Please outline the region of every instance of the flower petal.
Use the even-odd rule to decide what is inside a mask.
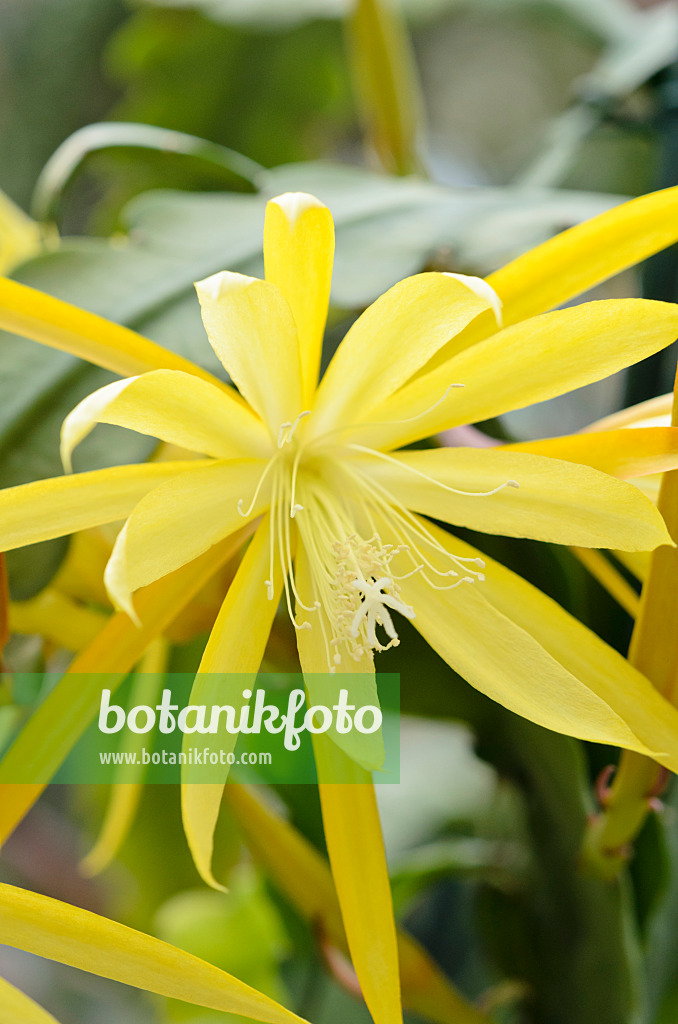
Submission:
[[[223,971],[194,956],[151,936],[93,913],[17,887],[1,884],[0,889],[0,911],[3,927],[3,942],[13,947],[150,992],[217,1010],[238,1014],[270,1024],[298,1024],[302,1019],[266,996]]]
[[[640,427],[635,429],[606,430],[599,432],[588,432],[503,446],[500,450],[508,452],[524,452],[591,466],[605,473],[624,478],[638,477],[678,468],[678,427]]]
[[[369,413],[366,419],[376,424],[371,431],[360,432],[360,441],[374,446],[395,447],[457,425],[488,419],[553,397],[605,377],[652,354],[671,343],[678,334],[678,305],[641,299],[601,300],[533,317],[505,329],[459,353],[431,372],[425,373]],[[464,388],[447,394],[451,381],[464,384]]]
[[[370,774],[354,762],[328,737],[316,734],[313,738],[319,779],[352,778],[352,783],[318,782],[326,843],[351,957],[365,1001],[376,1024],[399,1024],[402,1020],[398,956],[391,894],[378,810]],[[297,637],[302,670],[306,673],[327,673],[327,657],[321,629],[298,631]],[[301,547],[297,557],[297,580],[300,593],[307,596],[312,592],[310,570],[305,550]],[[353,670],[361,670],[357,662]]]
[[[30,998],[3,978],[0,978],[0,1019],[9,1024],[46,1024],[59,1024],[54,1017]]]
[[[478,287],[471,286],[477,279],[460,280],[454,276],[440,273],[423,273],[402,280],[374,302],[353,325],[339,347],[320,385],[309,428],[309,435],[318,436],[336,425],[355,422],[399,388],[442,346],[481,313],[492,308],[493,298],[484,290],[485,282],[478,282]],[[446,387],[455,382],[457,378],[449,378]]]
[[[189,470],[159,486],[138,503],[119,534],[105,572],[105,583],[113,604],[135,618],[132,597],[134,591],[155,581],[191,561],[262,512],[269,500],[265,485],[260,489],[257,498],[253,499],[267,464],[262,460],[236,460],[224,462],[215,462]],[[251,498],[254,502],[247,515],[241,515],[237,508],[241,499],[247,507]]]
[[[89,395],[72,410],[64,421],[61,433],[61,456],[65,467],[70,471],[72,451],[91,431],[97,423],[117,424],[154,437],[189,450],[220,458],[261,457],[270,452],[270,441],[263,425],[233,389],[217,388],[190,374],[172,370],[159,370],[111,383]]]
[[[203,320],[211,345],[241,393],[268,426],[272,438],[277,444],[280,424],[293,422],[302,410],[301,372],[296,327],[290,308],[278,288],[271,283],[232,272],[221,272],[195,284],[202,311]]]
[[[603,432],[628,427],[670,426],[674,398],[672,392],[648,400],[618,411],[592,423],[582,429],[582,433],[587,432]]]
[[[0,277],[0,328],[77,356],[125,377],[163,368],[178,370],[192,374],[221,387],[221,382],[200,367],[127,328],[13,280]]]
[[[189,461],[170,462],[121,466],[39,481],[0,490],[0,550],[4,551],[64,535],[124,518],[148,492],[170,479],[205,464]]]
[[[313,196],[303,193],[287,193],[273,199],[267,204],[264,233],[264,254],[266,279],[278,288],[287,301],[296,322],[301,366],[303,401],[308,406],[318,381],[321,352],[329,301],[334,251],[334,226],[330,210]]]
[[[429,450],[402,452],[391,456],[365,456],[359,462],[368,487],[371,480],[385,488],[401,505],[436,519],[481,531],[586,547],[612,547],[631,550],[646,550],[672,542],[661,516],[651,501],[634,486],[584,465],[503,449],[441,448]],[[450,493],[449,487],[472,494]],[[503,488],[493,495],[482,493]]]
[[[199,558],[141,592],[136,601],[141,626],[133,624],[125,612],[112,615],[106,625],[90,644],[77,655],[62,678],[36,710],[0,762],[0,847],[33,804],[96,714],[100,704],[102,673],[111,689],[122,681],[155,639],[166,629],[213,576],[235,554],[246,538],[249,527],[245,528]]]
[[[244,556],[214,625],[191,691],[189,704],[245,706],[242,691],[248,680],[243,680],[243,675],[256,674],[259,670],[282,590],[283,582],[279,564],[274,565],[273,593],[268,600],[265,582],[270,573],[269,558],[271,534],[270,520],[268,514],[262,521]],[[213,876],[211,865],[215,830],[224,788],[229,772],[229,765],[223,765],[223,779],[216,783],[207,784],[194,781],[200,778],[200,769],[188,763],[182,768],[181,796],[184,830],[196,866],[203,880],[213,888],[224,889]],[[238,738],[236,734],[222,732],[219,736],[220,748],[226,753],[234,751]],[[193,745],[195,739],[188,735],[184,738],[185,749]]]
[[[420,576],[401,581],[403,597],[416,608],[415,626],[444,659],[475,687],[514,712],[552,730],[588,740],[620,746],[650,755],[673,771],[678,771],[678,712],[624,658],[535,587],[470,546],[427,524],[441,544],[458,556],[484,558],[486,581],[443,592],[433,591]]]
[[[244,834],[246,843],[254,859],[262,865],[275,884],[303,917],[314,927],[320,927],[328,942],[343,952],[349,953],[335,889],[327,861],[308,840],[270,806],[259,799],[253,787],[232,784],[227,787],[225,798],[228,807]],[[426,952],[409,934],[399,929],[397,934],[403,1002],[407,1009],[439,1024],[488,1024],[487,1018],[461,996]]]
[[[100,831],[94,844],[86,856],[80,861],[79,871],[88,878],[103,871],[114,859],[125,841],[134,822],[144,788],[143,783],[146,772],[142,755],[146,740],[145,735],[127,730],[122,736],[118,752],[123,754],[123,759],[136,758],[137,762],[117,765],[114,769],[108,792],[108,801]],[[154,707],[158,703],[168,667],[169,646],[164,637],[158,637],[151,644],[139,664],[133,679],[128,705],[132,707],[143,705]]]
[[[505,323],[510,324],[558,306],[649,256],[678,241],[678,187],[673,187],[631,200],[557,235],[514,260],[488,277],[488,281],[498,293],[504,304]]]

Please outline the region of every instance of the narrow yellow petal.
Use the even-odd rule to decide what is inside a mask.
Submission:
[[[203,464],[187,461],[120,466],[39,481],[0,490],[0,550],[5,551],[122,519],[128,515],[140,499],[161,484]]]
[[[318,378],[322,345],[329,302],[334,252],[334,225],[329,209],[312,196],[304,193],[287,193],[273,199],[267,204],[264,233],[264,252],[266,280],[275,285],[288,302],[296,324],[301,365],[303,405],[309,406]]]
[[[371,445],[395,447],[457,425],[488,419],[556,396],[609,375],[656,352],[672,342],[678,334],[678,305],[639,299],[597,301],[540,315],[513,325],[453,356],[435,369],[418,377],[365,417],[376,424],[371,431],[355,433],[353,437]],[[448,393],[451,381],[465,385]]]
[[[673,393],[668,393],[621,410],[594,422],[584,428],[581,432],[603,432],[628,427],[670,426],[673,401]]]
[[[221,387],[219,380],[200,367],[127,328],[27,286],[5,278],[0,278],[0,329],[8,331],[77,356],[125,377],[163,368],[178,370],[195,375]]]
[[[510,324],[558,306],[647,257],[678,241],[678,186],[632,200],[568,230],[529,251],[488,277],[488,281],[499,294],[504,304],[505,322]]]
[[[120,682],[139,660],[152,642],[180,615],[183,609],[244,543],[251,528],[245,527],[193,562],[143,590],[137,597],[136,605],[140,626],[135,625],[125,613],[115,614],[92,642],[76,656],[65,675],[37,709],[0,763],[0,847],[36,801],[44,788],[44,780],[52,777],[96,714],[100,700],[100,688],[96,682],[102,673],[119,675]],[[28,775],[41,781],[34,784],[13,785],[11,779]],[[90,688],[82,684],[89,679],[95,682]]]
[[[348,946],[333,880],[327,861],[293,826],[258,798],[253,788],[232,784],[225,789],[225,801],[243,833],[252,856],[262,865],[276,885],[304,918],[333,946],[348,955]],[[397,934],[403,1002],[407,1009],[438,1024],[488,1024],[488,1020],[459,994],[430,957],[410,935],[400,930]]]
[[[586,547],[603,547],[636,550],[648,550],[672,542],[661,516],[652,502],[633,485],[586,466],[542,456],[509,451],[505,448],[441,448],[428,450],[403,452],[390,456],[365,456],[355,461],[367,478],[383,486],[401,505],[439,520],[481,531]],[[470,493],[458,495],[452,489]]]
[[[13,602],[10,606],[10,628],[13,633],[26,634],[37,634],[60,647],[73,651],[78,651],[87,645],[106,624],[108,616],[91,608],[81,605],[53,587],[48,587],[35,597],[27,601]]]
[[[53,1016],[30,998],[3,978],[0,978],[0,1024],[59,1024]]]
[[[111,383],[91,394],[76,406],[64,421],[61,433],[61,457],[66,468],[70,471],[72,451],[91,431],[97,423],[116,424],[160,439],[186,449],[219,458],[255,457],[266,455],[270,448],[269,439],[261,421],[255,416],[233,389],[217,388],[193,375],[173,370],[159,370]]]
[[[262,512],[267,503],[268,493],[264,486],[246,516],[238,511],[238,503],[242,501],[243,514],[247,511],[265,467],[262,460],[236,460],[199,464],[159,486],[136,505],[117,539],[105,572],[106,587],[114,605],[133,616],[132,595],[136,590],[153,582],[191,561]]]
[[[398,955],[391,894],[378,810],[370,773],[356,764],[330,739],[322,735],[313,736],[326,843],[351,957],[365,1001],[376,1024],[399,1024],[402,1020]],[[327,658],[320,628],[298,632],[299,653],[303,673],[327,673]],[[302,596],[311,592],[310,571],[306,554],[301,548],[296,563],[299,591]],[[353,779],[351,783],[334,783],[321,780],[336,777]],[[352,671],[361,671],[361,665],[356,662]]]
[[[417,616],[413,624],[450,665],[477,688],[511,710],[547,728],[583,739],[625,747],[651,756],[674,771],[678,770],[678,711],[662,698],[648,681],[620,655],[538,589],[472,547],[429,525],[437,540],[455,554],[466,557],[482,557],[486,564],[484,582],[435,593],[418,575],[402,582],[403,598],[415,605]]]
[[[128,835],[134,821],[143,790],[144,765],[140,763],[120,765],[115,768],[109,791],[109,798],[100,832],[92,848],[79,864],[81,874],[91,877],[103,871],[113,861]],[[164,638],[158,637],[151,644],[139,664],[129,701],[130,706],[146,705],[151,707],[157,704],[167,666],[169,648]],[[140,756],[146,736],[125,731],[119,752]]]
[[[678,468],[678,428],[668,427],[641,427],[634,429],[615,429],[582,433],[502,446],[502,451],[524,452],[591,466],[608,474],[628,479]]]
[[[280,426],[285,423],[292,424],[302,410],[301,370],[295,322],[288,303],[274,284],[232,272],[221,272],[195,284],[202,311],[203,321],[212,347],[244,397],[267,425],[272,439],[277,444]]]
[[[494,307],[496,299],[482,280],[440,273],[423,273],[401,281],[379,298],[360,316],[341,343],[320,385],[308,430],[310,436],[318,436],[337,425],[350,424],[363,419],[367,413],[399,388],[450,339],[481,313]],[[437,398],[457,379],[453,377],[448,379]]]
[[[100,976],[167,997],[273,1024],[299,1024],[300,1018],[271,999],[230,975],[194,956],[153,937],[88,911],[3,883],[0,887],[0,914],[3,943]]]
[[[279,565],[275,565],[271,597],[269,601],[265,582],[269,576],[270,520],[267,515],[257,529],[231,585],[212,631],[191,691],[190,704],[230,704],[236,707],[243,704],[242,690],[248,681],[241,676],[258,672],[281,594],[283,583]],[[184,830],[196,866],[203,880],[214,888],[223,889],[213,876],[211,865],[215,831],[224,787],[229,773],[229,765],[223,765],[223,782],[202,784],[193,780],[200,775],[193,765],[187,764],[183,767],[181,793]],[[222,733],[220,739],[222,751],[231,751],[236,747],[237,735]],[[184,747],[192,745],[194,739],[186,735]]]

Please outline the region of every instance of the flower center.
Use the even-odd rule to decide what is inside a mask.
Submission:
[[[414,515],[369,473],[369,458],[391,460],[385,453],[350,444],[318,448],[301,442],[294,434],[306,411],[293,423],[281,424],[277,453],[268,461],[247,511],[242,500],[237,505],[242,515],[249,515],[263,486],[270,487],[270,568],[266,586],[269,600],[273,600],[276,563],[280,566],[289,616],[296,630],[320,629],[330,673],[347,659],[359,661],[400,644],[392,612],[414,620],[416,611],[402,598],[400,582],[417,573],[434,589],[445,590],[484,580],[482,559],[455,556],[435,538],[423,519]],[[309,570],[308,592],[300,595],[294,568],[297,545],[303,547]],[[457,491],[412,468],[413,472],[453,493],[470,493]],[[514,480],[477,496],[490,495],[506,487],[518,487]]]

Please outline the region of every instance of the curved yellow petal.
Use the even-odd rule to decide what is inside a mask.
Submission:
[[[668,246],[678,241],[678,186],[631,200],[567,230],[522,255],[488,277],[488,281],[500,296],[504,304],[505,323],[510,324],[555,307]]]
[[[371,480],[387,490],[400,505],[444,522],[481,531],[585,547],[603,547],[633,550],[648,550],[672,542],[662,518],[653,503],[633,485],[586,466],[553,458],[508,451],[504,448],[440,448],[428,450],[403,452],[392,455],[364,456],[358,463],[367,483]],[[457,494],[454,489],[471,493]]]
[[[334,252],[334,226],[330,210],[313,196],[303,193],[287,193],[269,201],[266,208],[264,235],[264,255],[266,280],[275,285],[288,302],[296,324],[301,366],[303,404],[309,405],[318,380],[322,345],[329,302]]]
[[[673,393],[668,393],[621,410],[594,422],[582,429],[582,433],[589,432],[604,432],[626,427],[670,426],[673,403]]]
[[[290,307],[277,287],[271,283],[240,274],[223,271],[195,284],[204,324],[212,347],[243,396],[267,425],[272,439],[277,444],[281,424],[292,424],[302,410],[301,370],[296,328]]]
[[[302,1019],[273,1000],[209,963],[151,936],[93,913],[45,896],[0,883],[0,914],[3,942],[8,945],[137,988],[211,1009],[240,1014],[270,1024],[298,1024]]]
[[[3,978],[0,978],[0,1024],[59,1024],[51,1014],[30,998]]]
[[[427,524],[439,542],[456,556],[482,557],[486,565],[484,582],[447,591],[433,591],[419,575],[401,582],[403,597],[416,608],[415,626],[444,659],[476,688],[518,714],[555,731],[648,754],[672,770],[678,771],[678,712],[624,658],[535,587],[455,537]]]
[[[127,328],[13,280],[0,277],[0,329],[5,330],[72,354],[125,377],[163,368],[178,370],[195,375],[221,387],[219,380],[200,367]]]
[[[479,279],[432,272],[413,276],[401,281],[379,298],[362,314],[343,339],[320,384],[308,430],[308,435],[316,437],[337,426],[355,423],[395,392],[450,339],[481,313],[493,307],[494,298],[484,282]],[[456,382],[456,378],[449,378],[446,387]]]
[[[638,477],[654,473],[664,472],[678,467],[678,427],[644,427],[588,432],[502,446],[501,451],[512,452],[523,452],[588,465],[605,473],[624,478]]]
[[[190,374],[172,370],[159,370],[111,383],[89,395],[72,410],[64,421],[61,433],[61,456],[65,467],[70,471],[72,451],[91,431],[97,423],[109,423],[129,428],[189,450],[218,458],[261,457],[270,452],[270,442],[264,426],[233,389],[217,388]]]
[[[123,519],[148,492],[172,478],[203,464],[189,461],[119,466],[34,482],[0,490],[0,550],[5,551],[103,524]]]
[[[191,561],[222,539],[233,533],[264,510],[268,500],[264,460],[235,460],[197,465],[157,488],[136,505],[117,538],[105,572],[105,584],[113,604],[135,618],[132,597],[134,591],[155,581]],[[265,484],[258,490],[258,483],[263,479]],[[241,501],[244,514],[240,513],[238,507]]]
[[[227,594],[206,646],[191,693],[189,704],[212,705],[229,704],[236,707],[244,704],[242,691],[247,682],[242,676],[258,672],[281,594],[283,582],[278,560],[274,566],[274,576],[270,600],[267,595],[266,581],[270,572],[269,561],[271,526],[268,514],[262,521],[248,548]],[[214,835],[224,787],[229,773],[229,765],[223,765],[223,782],[202,784],[193,780],[200,775],[193,766],[187,763],[182,769],[181,801],[184,830],[196,866],[203,880],[214,888],[223,889],[213,876],[211,864],[213,853]],[[233,751],[236,745],[237,735],[223,732],[218,738],[223,751]],[[185,747],[191,746],[194,741],[188,734],[183,742]]]
[[[396,447],[454,426],[488,419],[556,396],[602,378],[655,353],[673,341],[678,334],[678,305],[639,299],[597,301],[533,317],[505,329],[459,353],[428,373],[421,375],[365,417],[376,425],[353,436],[370,445]],[[465,386],[447,393],[451,382],[459,382]]]
[[[321,734],[313,737],[317,767],[325,838],[349,948],[364,999],[376,1024],[400,1024],[402,1017],[397,942],[391,894],[378,810],[370,774],[347,757],[332,740]],[[297,637],[302,670],[306,673],[327,673],[327,656],[321,630],[314,625],[312,629],[299,631]],[[298,588],[302,598],[312,592],[310,570],[305,552],[301,547],[296,562]],[[353,778],[351,783],[322,782],[323,778]],[[361,670],[361,662],[352,666],[353,672]],[[370,672],[371,660],[364,665]]]
[[[100,674],[107,674],[114,685],[122,681],[152,643],[180,615],[184,608],[244,543],[251,528],[246,527],[194,561],[142,591],[137,597],[137,609],[141,625],[134,625],[125,613],[114,614],[93,641],[77,655],[62,678],[36,710],[0,762],[0,847],[34,803],[96,714],[100,703]],[[38,780],[29,784],[12,784],[16,778]]]

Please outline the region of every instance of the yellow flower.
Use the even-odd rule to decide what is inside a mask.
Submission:
[[[541,400],[601,377],[668,344],[678,329],[678,311],[671,305],[636,299],[592,303],[524,320],[471,345],[464,332],[501,324],[501,301],[487,282],[458,275],[425,273],[403,280],[373,304],[353,325],[317,386],[332,267],[333,227],[328,208],[305,194],[288,194],[268,203],[265,231],[266,281],[224,271],[196,285],[208,337],[239,391],[179,369],[154,370],[107,385],[80,403],[66,419],[62,433],[63,462],[97,422],[118,423],[205,455],[206,459],[117,468],[18,487],[4,492],[0,547],[9,548],[127,516],[106,569],[106,585],[114,603],[135,618],[132,593],[185,564],[259,516],[246,592],[236,598],[250,602],[247,644],[260,657],[281,592],[297,631],[302,665],[307,671],[371,670],[374,654],[398,644],[398,618],[408,618],[451,665],[489,695],[543,725],[589,739],[642,749],[674,749],[648,729],[642,700],[636,710],[621,706],[613,691],[558,661],[497,602],[498,569],[421,515],[479,530],[582,546],[645,550],[670,540],[652,503],[634,487],[584,466],[531,454],[501,450],[437,449],[391,452],[439,427],[474,421]],[[202,669],[234,671],[239,665],[218,654],[231,632],[233,615],[221,614],[207,648]]]
[[[89,358],[129,376],[87,397],[65,420],[62,436],[63,462],[98,421],[126,426],[205,456],[77,474],[0,491],[0,550],[8,549],[125,518],[104,576],[112,601],[134,618],[134,593],[195,561],[245,527],[255,531],[205,648],[192,701],[204,694],[212,672],[257,672],[281,595],[295,624],[302,667],[306,673],[363,672],[369,688],[376,654],[397,643],[401,619],[408,619],[451,666],[494,700],[548,728],[650,754],[678,770],[678,714],[639,672],[538,590],[432,522],[573,545],[643,551],[671,541],[656,508],[636,487],[584,465],[534,453],[492,449],[397,450],[440,430],[502,414],[597,380],[668,345],[678,333],[677,307],[638,299],[597,302],[549,313],[540,312],[673,239],[665,212],[674,195],[632,203],[543,247],[485,281],[458,275],[423,273],[402,281],[370,306],[348,332],[318,386],[321,350],[332,273],[333,227],[329,210],[307,194],[287,194],[267,206],[264,241],[266,281],[224,272],[197,284],[207,336],[238,390],[128,331],[11,282],[0,282],[0,325]],[[322,796],[327,843],[352,957],[372,1016],[380,1023],[399,1019],[395,941],[386,871],[371,786],[324,786]],[[184,823],[197,865],[209,882],[212,838],[221,795],[219,787],[193,786],[184,795]],[[337,756],[336,746],[318,746],[320,760]],[[137,609],[144,629],[151,591]],[[355,782],[370,779],[355,765]]]

